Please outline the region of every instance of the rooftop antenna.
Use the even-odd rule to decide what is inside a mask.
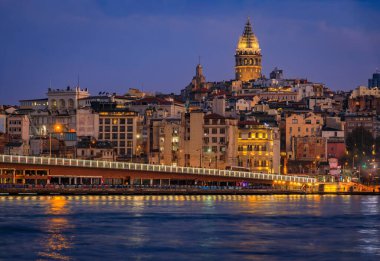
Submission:
[[[198,61],[199,63],[197,64],[201,64],[201,56],[198,56]]]

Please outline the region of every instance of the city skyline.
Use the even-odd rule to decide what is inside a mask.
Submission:
[[[82,87],[88,88],[92,94],[104,91],[126,93],[129,88],[137,87],[147,91],[178,92],[191,81],[199,55],[208,81],[230,80],[234,78],[234,54],[238,37],[242,32],[247,17],[251,18],[253,29],[259,40],[263,56],[263,74],[267,76],[276,65],[283,70],[286,76],[304,78],[325,84],[334,90],[352,90],[358,85],[365,85],[380,63],[380,52],[376,47],[380,42],[379,29],[373,21],[380,5],[370,1],[362,2],[354,1],[344,2],[312,2],[290,1],[285,3],[249,1],[228,2],[224,1],[202,3],[201,1],[144,1],[142,5],[132,1],[112,2],[101,1],[65,2],[44,1],[22,2],[0,1],[1,22],[0,33],[5,37],[1,44],[3,52],[0,64],[0,87],[2,91],[0,104],[17,104],[19,100],[44,96],[48,87],[59,88],[77,84],[78,76]]]

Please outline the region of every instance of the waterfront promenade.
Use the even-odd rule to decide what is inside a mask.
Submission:
[[[229,186],[109,186],[105,185],[85,186],[50,185],[44,186],[18,185],[0,185],[0,196],[15,195],[23,196],[34,195],[284,195],[297,194],[299,195],[314,194],[361,195],[380,195],[380,186],[360,190],[352,191],[347,190],[331,191],[320,190],[318,187],[308,188],[295,188],[260,186],[239,187]]]

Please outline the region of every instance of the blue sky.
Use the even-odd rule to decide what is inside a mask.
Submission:
[[[0,104],[17,104],[19,99],[43,98],[51,82],[54,89],[76,84],[79,73],[81,86],[89,89],[92,94],[104,91],[124,93],[131,87],[142,88],[147,91],[178,92],[189,83],[195,72],[195,67],[200,55],[206,79],[210,81],[228,80],[234,77],[234,53],[238,37],[242,32],[246,18],[250,17],[261,46],[263,57],[263,72],[266,76],[276,66],[282,68],[286,77],[305,77],[312,81],[325,83],[334,90],[355,88],[359,84],[367,85],[367,80],[380,65],[380,24],[379,19],[380,1],[332,1],[328,0],[310,1],[297,0],[281,1],[208,1],[162,0],[140,1],[34,0],[0,0]]]

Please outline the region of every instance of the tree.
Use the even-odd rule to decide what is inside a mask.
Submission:
[[[346,138],[346,144],[348,152],[353,156],[357,155],[358,158],[361,159],[371,155],[373,146],[375,144],[375,140],[371,132],[362,127],[358,127],[353,130]]]
[[[375,141],[375,148],[376,154],[379,154],[380,152],[380,136],[378,136]]]

